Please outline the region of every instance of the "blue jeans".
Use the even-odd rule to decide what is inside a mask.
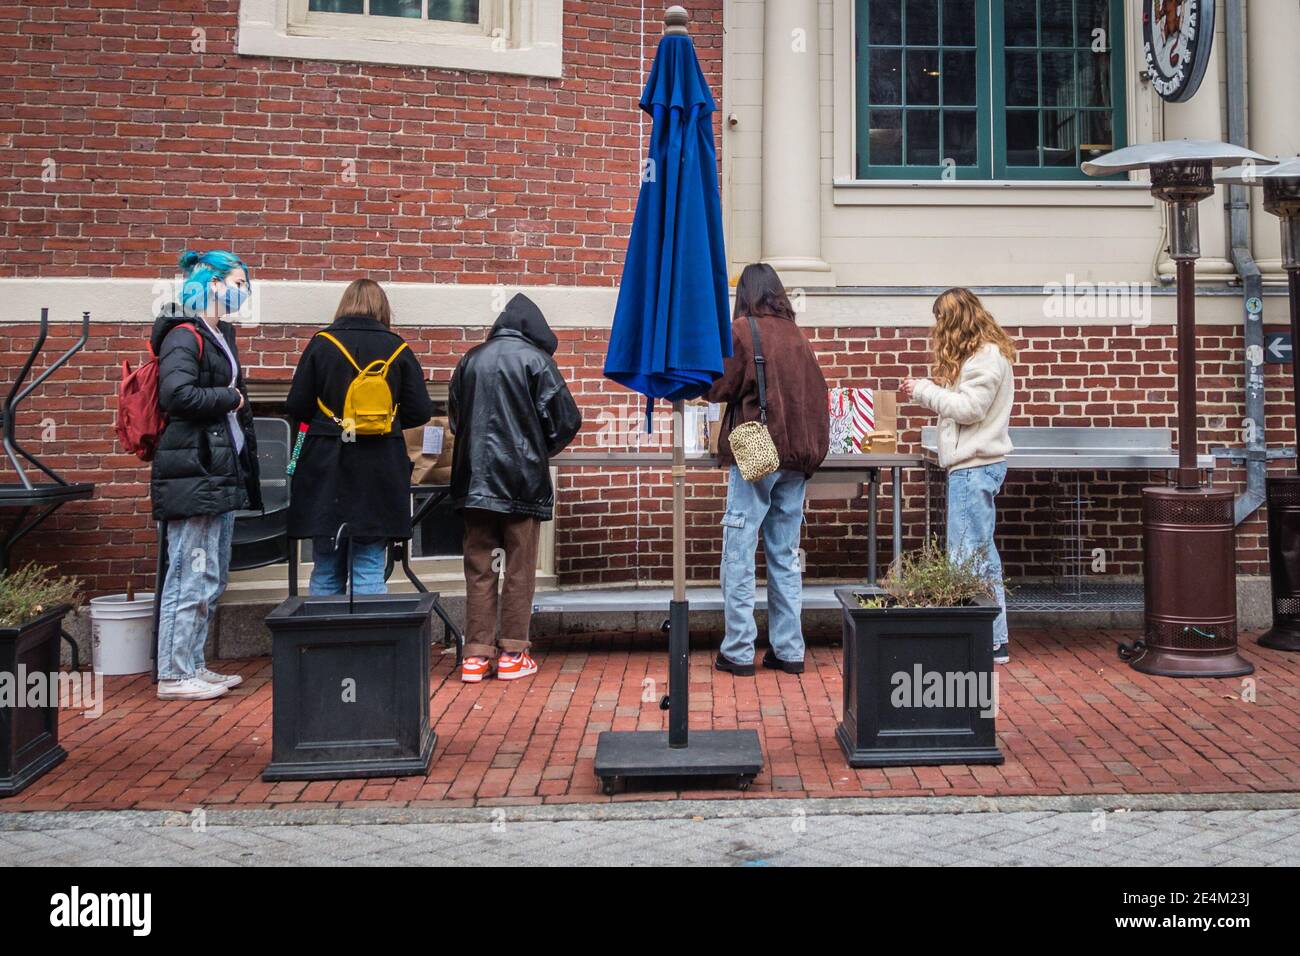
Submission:
[[[178,680],[190,678],[205,666],[204,650],[211,624],[215,618],[217,601],[227,586],[235,513],[228,512],[220,515],[194,517],[169,521],[167,525],[168,564],[160,597],[157,666],[159,680]]]
[[[758,630],[754,618],[756,546],[762,533],[768,576],[768,637],[774,653],[781,661],[803,661],[805,648],[801,627],[802,583],[799,549],[806,481],[803,473],[780,470],[754,482],[746,481],[734,464],[730,471],[726,509],[723,519],[721,578],[726,631],[721,650],[724,656],[736,664],[752,664]]]
[[[1002,563],[994,542],[995,516],[995,498],[1002,486],[1007,473],[1006,462],[953,470],[948,473],[947,510],[947,545],[950,556],[959,557],[973,553],[982,547],[986,549],[988,572],[996,578],[995,594],[1002,611],[994,622],[993,643],[995,650],[1008,644],[1008,630],[1005,609],[1006,605]]]
[[[336,551],[332,538],[314,538],[312,554],[314,564],[309,584],[309,593],[313,596],[346,594],[348,580],[347,558],[348,548],[344,540]],[[351,541],[353,594],[386,594],[387,590],[384,574],[387,562],[388,544],[385,539],[357,539]]]

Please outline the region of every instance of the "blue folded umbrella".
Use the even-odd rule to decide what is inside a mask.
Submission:
[[[724,241],[712,118],[716,106],[688,35],[663,36],[639,106],[653,118],[648,167],[644,174],[628,248],[604,371],[608,378],[647,396],[648,406],[657,398],[675,401],[701,396],[722,372],[724,359],[732,354]]]

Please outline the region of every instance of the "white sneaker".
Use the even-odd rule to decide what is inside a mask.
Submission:
[[[228,693],[228,688],[222,685],[212,684],[194,677],[180,680],[160,680],[157,687],[157,698],[164,700],[209,700],[223,696]]]
[[[243,678],[239,675],[226,675],[215,672],[205,667],[197,671],[195,675],[196,678],[210,684],[233,688],[238,686],[243,683]]]

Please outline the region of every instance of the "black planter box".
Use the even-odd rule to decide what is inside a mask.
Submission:
[[[992,626],[999,609],[990,598],[970,606],[946,608],[862,608],[856,595],[878,593],[869,588],[837,589],[843,612],[843,718],[835,733],[851,767],[957,764],[1000,764],[1005,760],[996,742],[992,646]]]
[[[347,597],[289,597],[266,618],[273,640],[273,759],[261,775],[264,781],[339,779],[363,777],[421,775],[427,773],[436,739],[429,722],[430,620],[438,594],[356,596],[352,612]]]
[[[47,771],[64,760],[68,754],[58,742],[58,691],[56,685],[48,690],[51,697],[47,706],[10,706],[9,700],[0,700],[0,798],[16,795]],[[13,681],[8,690],[18,694],[17,704],[25,704],[26,681],[19,683],[20,675],[43,674],[51,678],[59,671],[61,627],[62,620],[71,608],[65,605],[53,609],[19,627],[0,629],[0,674],[8,675],[4,680]]]

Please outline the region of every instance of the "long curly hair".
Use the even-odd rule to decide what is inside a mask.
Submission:
[[[932,377],[935,382],[944,386],[951,386],[958,380],[962,364],[985,344],[994,343],[1009,361],[1015,361],[1016,351],[1013,341],[984,307],[979,298],[968,289],[959,287],[947,290],[936,298],[932,308],[936,322],[930,338],[934,360]]]

